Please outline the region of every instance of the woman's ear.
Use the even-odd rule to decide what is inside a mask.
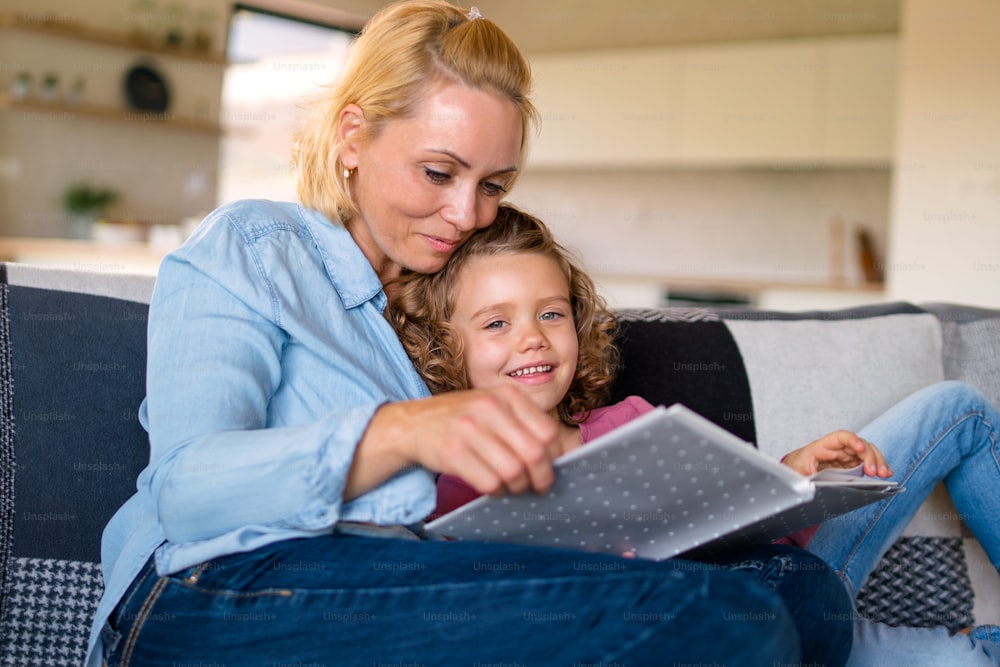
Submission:
[[[337,138],[342,146],[339,157],[342,165],[348,169],[356,169],[358,162],[358,141],[352,141],[352,138],[360,138],[365,125],[363,110],[357,104],[349,104],[341,111],[337,127]]]

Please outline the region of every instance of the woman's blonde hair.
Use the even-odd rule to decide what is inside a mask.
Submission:
[[[522,138],[518,167],[523,166],[530,127],[538,126],[538,114],[530,100],[531,76],[529,64],[514,42],[490,20],[473,15],[443,0],[406,0],[387,6],[374,15],[354,41],[345,65],[326,94],[315,102],[311,113],[297,136],[291,162],[298,173],[297,190],[302,205],[322,211],[331,221],[343,223],[357,213],[339,157],[345,144],[337,137],[341,112],[350,104],[356,104],[363,110],[366,126],[364,133],[352,135],[350,142],[362,142],[378,136],[388,121],[409,116],[420,101],[439,82],[450,79],[472,88],[490,91],[509,98],[521,112]]]
[[[473,234],[450,258],[444,269],[435,274],[406,274],[389,285],[394,295],[385,314],[396,330],[405,349],[433,393],[470,388],[465,368],[462,341],[449,322],[461,273],[470,258],[532,253],[551,258],[557,262],[568,282],[573,316],[579,343],[577,368],[567,394],[557,407],[559,418],[566,424],[578,423],[605,401],[618,365],[619,355],[613,340],[616,322],[604,299],[599,295],[593,282],[541,221],[509,204],[501,204],[495,222]]]

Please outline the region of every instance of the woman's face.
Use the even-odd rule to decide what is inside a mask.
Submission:
[[[550,257],[532,253],[470,258],[455,278],[456,289],[450,322],[462,340],[468,383],[475,388],[487,388],[509,383],[519,388],[543,411],[553,413],[568,391],[576,371],[579,341],[574,322],[568,282],[558,263]]]
[[[514,103],[504,96],[445,81],[434,88],[417,107],[412,117],[390,121],[378,136],[369,141],[348,146],[340,157],[343,164],[354,171],[349,184],[359,212],[345,225],[383,282],[399,274],[402,267],[422,274],[440,271],[453,251],[474,231],[493,222],[499,202],[516,170],[521,144],[521,115]]]

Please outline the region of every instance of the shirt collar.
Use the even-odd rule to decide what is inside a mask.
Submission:
[[[302,218],[306,227],[314,240],[325,267],[326,273],[340,296],[345,308],[350,309],[373,299],[380,310],[384,309],[387,301],[379,278],[359,247],[349,233],[341,224],[331,222],[326,216],[315,210],[302,207]]]

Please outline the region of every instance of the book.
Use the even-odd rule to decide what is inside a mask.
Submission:
[[[848,471],[827,468],[810,477],[802,475],[679,403],[668,407],[661,406],[554,460],[555,480],[547,494],[483,496],[429,523],[426,529],[451,538],[543,545],[661,559],[771,541],[904,491],[896,482],[862,476],[859,468]]]

